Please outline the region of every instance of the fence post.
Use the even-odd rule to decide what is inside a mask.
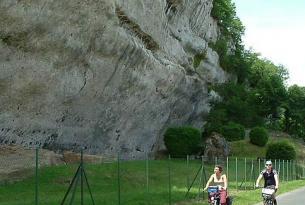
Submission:
[[[198,200],[200,197],[200,192],[201,188],[203,181],[202,183],[203,171],[203,155],[201,158],[201,171],[199,181],[198,196]]]
[[[238,177],[237,179],[238,175],[238,163],[237,165],[238,161],[237,163],[237,158],[236,156],[235,163],[235,172],[236,186],[236,190],[238,190]]]
[[[285,181],[285,161],[283,159],[282,163],[283,167],[282,165],[283,169],[282,167],[283,175],[283,181]]]
[[[83,147],[81,150],[81,173],[80,171],[81,175],[80,174],[81,178],[81,205],[85,204],[84,203],[83,188],[83,170],[84,172],[83,167]]]
[[[297,167],[297,163],[296,160],[293,160],[293,165],[292,163],[293,169],[293,180],[296,180],[297,178],[297,170],[298,172],[296,165]]]
[[[206,175],[204,167],[204,156],[201,156],[202,169],[201,167],[202,171],[202,176],[204,176],[205,183],[207,183]],[[204,200],[204,192],[202,195],[202,199]],[[202,186],[203,186],[203,184],[199,185]]]
[[[169,154],[168,161],[168,176],[169,190],[169,205],[171,205],[171,173],[170,162],[171,158]]]
[[[118,186],[118,205],[122,204],[121,203],[121,194],[120,185],[121,187],[120,180],[120,155],[118,152],[117,161],[117,172]]]
[[[39,152],[39,148],[37,147],[36,146],[35,153],[35,205],[38,205],[38,168],[39,164],[38,161],[39,160],[38,156]]]
[[[187,189],[189,186],[189,155],[187,155]]]
[[[226,161],[227,167],[226,166],[227,177],[228,182],[229,180],[229,158],[227,157]]]
[[[251,172],[250,176],[250,180],[249,180],[251,184],[251,180],[253,180],[253,185],[256,184],[255,183],[254,170],[254,162],[252,158]],[[254,190],[255,188],[255,187],[254,185],[253,188]]]
[[[149,198],[148,200],[149,194],[149,157],[147,152],[146,154],[146,184],[147,198],[148,204],[149,202]]]
[[[260,161],[261,161],[259,157],[259,173],[261,172],[261,162]]]
[[[281,169],[281,160],[279,158],[278,163],[278,175],[280,179]]]
[[[304,176],[304,170],[305,166],[304,168],[305,164],[305,160],[303,160],[302,169],[303,167],[302,174],[302,179]]]
[[[287,181],[289,181],[289,162],[287,158],[287,162],[286,166],[287,164],[286,168],[287,166],[287,170],[286,173],[287,171],[287,175],[286,178],[287,176]]]
[[[247,184],[246,179],[247,169],[246,171],[247,165],[246,166],[247,161],[245,157],[245,164],[244,177],[244,181],[245,191],[246,189],[246,182]]]

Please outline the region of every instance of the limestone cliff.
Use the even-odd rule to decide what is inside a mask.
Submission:
[[[145,152],[153,152],[163,147],[162,135],[168,126],[189,124],[201,128],[205,117],[210,108],[209,103],[211,96],[207,85],[226,81],[227,75],[219,66],[217,53],[208,47],[208,42],[216,42],[218,32],[217,24],[210,15],[213,0],[43,0],[0,0],[0,143],[5,144],[21,144],[29,147],[38,146],[54,150],[78,150],[83,146],[88,153],[115,153],[119,151],[127,157],[139,157]]]

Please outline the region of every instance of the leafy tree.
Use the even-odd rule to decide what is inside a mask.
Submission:
[[[304,121],[305,117],[305,87],[300,87],[296,85],[294,85],[288,88],[288,98],[287,102],[285,106],[285,111],[284,116],[285,114],[284,123],[285,131],[291,134],[302,138],[305,140],[305,125]]]

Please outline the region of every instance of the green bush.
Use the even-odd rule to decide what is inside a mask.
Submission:
[[[268,141],[269,138],[268,133],[266,129],[262,127],[257,127],[253,128],[250,132],[249,136],[250,138],[250,142],[253,144],[260,146],[262,146],[262,147],[266,145]]]
[[[221,132],[221,127],[228,121],[227,118],[228,118],[225,109],[212,109],[209,114],[207,120],[206,124],[204,126],[204,134],[203,132],[204,137],[209,137],[212,132],[222,133]]]
[[[267,148],[266,157],[266,159],[277,159],[288,160],[292,160],[296,158],[296,153],[295,149],[293,145],[286,141],[280,141],[278,142],[270,143]]]
[[[227,141],[236,141],[244,139],[245,135],[245,130],[244,126],[241,125],[233,122],[230,122],[226,125],[222,126],[221,130],[221,134],[224,136]]]
[[[199,151],[201,140],[201,134],[199,130],[195,128],[187,126],[183,127],[176,127],[168,128],[165,133],[164,136],[164,142],[167,149],[169,153],[173,156],[184,156],[190,154],[194,154]]]

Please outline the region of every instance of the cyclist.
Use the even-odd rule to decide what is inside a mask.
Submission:
[[[270,161],[266,161],[265,168],[260,174],[256,181],[256,187],[259,187],[259,183],[262,178],[264,178],[264,188],[266,188],[268,186],[274,186],[275,192],[276,192],[279,186],[279,180],[277,172],[272,166],[272,162]],[[274,204],[277,205],[277,202],[274,195]]]
[[[215,165],[214,172],[215,173],[211,175],[204,189],[205,192],[211,184],[212,187],[213,186],[219,186],[220,188],[220,204],[222,205],[226,205],[227,195],[227,178],[225,174],[222,174],[223,168],[219,165]]]

